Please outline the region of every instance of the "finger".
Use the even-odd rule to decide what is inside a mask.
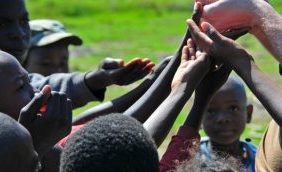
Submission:
[[[217,42],[222,41],[222,37],[223,38],[221,34],[210,24],[206,22],[203,22],[201,25],[201,26],[203,30],[209,37],[210,38],[214,41]]]
[[[19,119],[20,121],[25,120],[33,120],[39,112],[40,108],[47,103],[47,101],[51,95],[51,87],[48,85],[47,85],[42,88],[42,90],[37,94],[35,94],[35,95],[31,101],[21,110],[20,119]]]
[[[187,22],[191,33],[192,39],[197,46],[201,49],[207,52],[209,51],[209,49],[213,42],[205,33],[201,32],[200,28],[191,20],[188,20]]]
[[[124,66],[129,68],[137,64],[138,64],[142,63],[142,59],[140,58],[135,58],[129,61],[129,62],[125,64],[126,65]]]
[[[230,31],[222,33],[223,36],[224,34],[224,36],[229,38],[235,40],[246,34],[247,34],[250,29],[251,28],[242,28],[240,29],[234,29]]]
[[[201,2],[196,2],[194,5],[194,12],[193,10],[192,20],[198,25],[200,22],[201,16],[202,18],[203,11],[203,7]]]
[[[151,62],[147,64],[142,70],[144,70],[150,72],[152,71],[155,65],[153,62]]]
[[[65,113],[67,110],[67,98],[66,94],[62,93],[59,93],[60,103],[60,110],[62,112],[58,115],[64,114],[65,114]],[[65,119],[64,116],[61,118]]]
[[[189,59],[189,48],[187,45],[183,47],[182,52],[181,60],[182,62],[190,60]]]
[[[47,112],[42,116],[46,118],[52,117],[55,117],[60,111],[59,109],[61,108],[60,99],[60,94],[57,92],[52,91],[52,96],[49,100],[47,105],[48,107]]]
[[[72,101],[69,99],[67,99],[67,108],[66,109],[67,113],[66,118],[67,118],[67,122],[70,123],[72,122]]]
[[[203,4],[203,5],[207,5],[217,1],[219,0],[196,0],[196,2],[199,2]]]
[[[121,59],[116,59],[108,57],[106,57],[101,66],[102,69],[116,69],[124,66],[124,61]]]
[[[145,58],[143,60],[142,58],[142,63],[145,63],[147,64],[153,61],[149,60],[151,59]]]
[[[195,47],[194,43],[193,43],[192,39],[188,39],[187,43],[189,55],[191,60],[195,60],[196,58],[196,52],[194,47]]]

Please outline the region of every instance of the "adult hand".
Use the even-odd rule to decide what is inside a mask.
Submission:
[[[269,5],[268,3],[262,0],[196,0],[196,2],[200,3],[204,6],[203,9],[202,20],[210,23],[215,26],[215,28],[222,32],[229,30],[241,28],[246,28],[251,29],[255,27],[259,22],[260,18],[260,13],[264,13],[262,8]]]
[[[52,92],[50,86],[44,86],[40,93],[34,96],[30,103],[27,104],[21,111],[19,118],[19,122],[28,129],[31,134],[35,148],[41,157],[45,153],[57,143],[61,139],[67,135],[71,131],[72,113],[71,102],[64,93]]]
[[[210,59],[208,58],[206,53],[200,51],[199,49],[195,50],[193,40],[188,38],[187,45],[183,47],[182,53],[180,66],[178,68],[175,74],[171,85],[172,89],[173,90],[178,88],[182,83],[186,83],[189,79],[193,81],[194,80],[190,78],[192,77],[196,77],[194,78],[195,83],[200,80],[201,80],[204,75],[209,71],[210,67]]]
[[[244,65],[246,58],[249,60],[251,59],[251,56],[238,44],[234,41],[222,35],[212,26],[209,23],[205,22],[201,24],[201,29],[191,20],[188,20],[188,24],[190,29],[193,40],[195,41],[197,46],[205,52],[207,53],[218,61],[224,62],[224,63],[229,65],[232,67],[243,65]],[[202,28],[203,32],[201,31]]]

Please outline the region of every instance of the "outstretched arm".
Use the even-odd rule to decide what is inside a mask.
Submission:
[[[239,45],[230,39],[223,36],[218,32],[208,23],[204,23],[201,25],[204,32],[201,32],[197,25],[191,20],[188,23],[191,30],[192,35],[199,44],[204,49],[210,54],[215,57],[229,65],[238,73],[246,83],[251,90],[261,102],[272,117],[281,128],[282,124],[282,108],[281,104],[282,98],[282,89],[280,88],[262,72],[259,69],[254,62],[251,56]]]
[[[195,51],[193,43],[191,39],[188,39],[187,44],[182,51],[181,63],[174,77],[171,85],[172,91],[162,104],[158,107],[150,117],[144,124],[144,126],[154,139],[158,147],[167,135],[171,128],[176,118],[192,94],[197,85],[209,70],[210,62],[209,58],[203,53],[199,51]]]
[[[267,1],[261,0],[199,0],[195,1],[200,2],[204,5],[202,20],[211,23],[215,28],[221,32],[238,28],[248,28],[253,35],[260,40],[263,45],[269,50],[280,63],[282,63],[282,18],[280,14],[275,11]]]
[[[187,39],[191,37],[188,29],[181,44],[178,50],[167,66],[163,71],[156,81],[154,83],[142,97],[136,102],[127,110],[123,113],[126,115],[131,116],[137,119],[141,122],[145,122],[148,118],[161,103],[168,95],[170,92],[170,85],[173,77],[180,63],[181,59],[182,50],[185,45],[186,45]],[[193,18],[196,22],[200,22],[199,21],[201,14],[202,9],[201,9],[196,6],[193,16]]]
[[[160,63],[150,75],[137,87],[131,91],[111,101],[106,102],[96,106],[84,112],[77,117],[73,120],[73,125],[76,125],[83,124],[91,120],[96,117],[107,114],[114,113],[121,113],[125,111],[127,109],[141,97],[152,84],[160,74],[169,62],[171,58],[169,56],[160,62]]]
[[[215,91],[223,85],[227,79],[230,73],[231,69],[224,65],[219,70],[215,71],[211,69],[197,87],[195,94],[195,98],[194,103],[190,112],[183,126],[179,128],[177,135],[173,136],[171,141],[167,149],[160,162],[160,172],[166,172],[174,169],[177,164],[176,162],[180,163],[184,161],[189,161],[194,155],[197,151],[198,145],[200,138],[198,132],[202,119],[205,109]]]

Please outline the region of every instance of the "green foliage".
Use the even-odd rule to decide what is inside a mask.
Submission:
[[[110,57],[123,58],[127,61],[134,57],[149,57],[156,63],[161,58],[174,53],[186,29],[186,25],[185,20],[191,16],[193,5],[193,0],[120,0],[47,0],[26,0],[27,6],[30,12],[30,19],[48,18],[55,19],[62,21],[70,31],[82,37],[86,50],[91,49],[90,53],[82,53],[76,57],[70,59],[71,67],[74,71],[87,71],[95,68],[104,57]],[[273,78],[277,77],[278,70],[277,63],[272,57],[258,42],[254,37],[249,35],[240,39],[239,43],[245,47],[254,56],[256,61],[262,70],[268,72]],[[119,87],[110,87],[107,92],[106,101],[121,95],[136,86],[136,85],[121,88]],[[282,15],[282,2],[279,0],[271,0],[272,6]],[[186,113],[181,113],[174,128],[178,128],[186,117]],[[99,103],[91,103],[87,106],[77,110],[73,113],[77,114],[86,109],[98,104]],[[263,129],[260,128],[258,133],[262,133]],[[249,134],[249,127],[245,135]]]

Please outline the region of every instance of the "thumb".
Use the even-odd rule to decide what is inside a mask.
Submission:
[[[209,36],[209,38],[216,42],[221,41],[223,37],[222,36],[212,25],[206,22],[203,22],[201,25],[202,30]]]
[[[19,122],[26,122],[34,120],[37,114],[40,113],[40,108],[41,110],[42,106],[46,105],[47,103],[48,98],[51,96],[51,88],[49,85],[45,85],[39,93],[35,95],[31,101],[24,107],[22,108],[19,119]]]

